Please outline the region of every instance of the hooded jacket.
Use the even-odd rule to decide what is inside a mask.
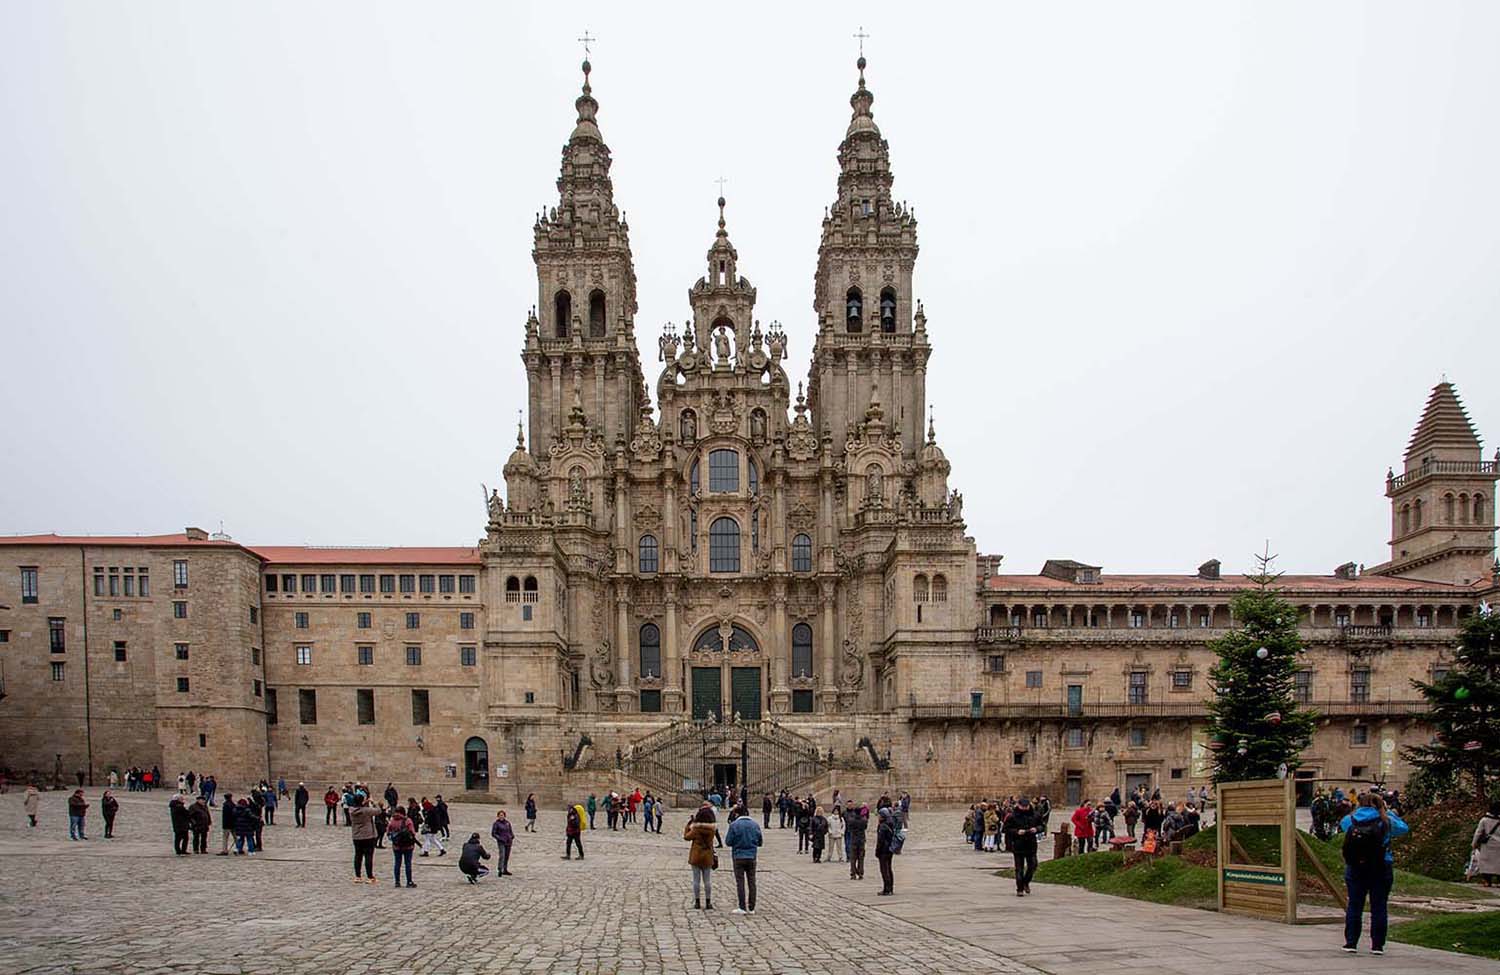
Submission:
[[[478,833],[473,833],[469,839],[463,844],[458,863],[459,869],[466,874],[473,875],[477,874],[481,859],[490,859],[490,855],[485,849],[482,844]]]
[[[1387,865],[1393,864],[1393,856],[1390,846],[1391,840],[1410,833],[1410,827],[1394,812],[1387,810],[1387,816],[1389,827],[1384,837],[1384,858]],[[1351,814],[1344,816],[1341,822],[1341,828],[1346,834],[1354,822],[1368,822],[1379,817],[1380,813],[1374,807],[1358,806]]]

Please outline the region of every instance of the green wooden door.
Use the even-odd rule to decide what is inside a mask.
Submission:
[[[722,705],[722,687],[721,672],[718,667],[693,667],[692,672],[692,715],[694,720],[704,720],[711,714],[717,715],[722,719],[723,715],[719,715]]]
[[[761,716],[761,688],[760,667],[734,667],[731,672],[733,711],[746,720],[759,720]]]

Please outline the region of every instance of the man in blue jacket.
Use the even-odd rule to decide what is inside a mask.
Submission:
[[[746,806],[740,805],[732,812],[732,818],[724,837],[724,842],[731,850],[739,907],[732,913],[754,915],[756,902],[756,865],[757,851],[763,842],[762,829],[748,813]]]
[[[1374,791],[1360,795],[1357,808],[1349,815],[1344,816],[1340,825],[1344,834],[1343,855],[1346,864],[1345,879],[1348,895],[1343,952],[1354,954],[1361,932],[1364,903],[1368,895],[1370,901],[1372,954],[1383,956],[1387,930],[1387,903],[1393,880],[1393,859],[1390,847],[1391,840],[1409,833],[1409,827],[1398,815],[1386,809],[1384,802]]]

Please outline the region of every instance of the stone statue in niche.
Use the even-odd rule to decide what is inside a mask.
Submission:
[[[758,409],[751,412],[750,420],[750,435],[753,441],[764,441],[766,437],[766,416],[764,412]]]
[[[729,365],[731,357],[731,349],[727,331],[724,327],[720,327],[714,337],[716,362],[721,365]]]
[[[569,477],[569,497],[572,499],[581,499],[584,495],[584,470],[580,467],[576,467],[571,470]]]
[[[879,506],[883,499],[883,476],[880,467],[874,463],[867,468],[866,477],[866,503],[871,506]]]

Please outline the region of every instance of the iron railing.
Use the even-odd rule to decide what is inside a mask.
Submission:
[[[1197,701],[1132,703],[1124,702],[1090,702],[1078,704],[1064,702],[986,703],[976,711],[972,704],[960,703],[915,704],[910,707],[911,720],[1058,720],[1079,721],[1109,719],[1140,719],[1157,718],[1199,719],[1208,717],[1208,701]],[[1430,705],[1423,699],[1369,700],[1309,701],[1298,706],[1327,716],[1419,716],[1428,712]]]

